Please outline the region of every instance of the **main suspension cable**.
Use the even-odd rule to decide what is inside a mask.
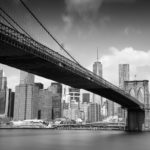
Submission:
[[[3,20],[8,24],[15,30],[18,31],[6,18],[0,13],[0,18],[1,16]]]
[[[20,29],[29,37],[33,39],[20,25],[8,14],[5,10],[0,7],[0,9],[12,22]]]
[[[32,16],[42,27],[51,38],[59,45],[61,49],[65,51],[68,56],[74,60],[76,64],[77,64],[81,67],[82,67],[74,57],[61,45],[58,41],[46,28],[42,23],[35,15],[29,8],[22,0],[19,1],[22,3],[22,4]]]

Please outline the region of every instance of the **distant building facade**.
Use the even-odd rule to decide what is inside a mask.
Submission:
[[[62,97],[62,84],[54,82],[52,83],[51,84],[51,85],[49,89],[50,92],[51,90],[52,94],[52,119],[61,118],[62,116],[62,101],[61,103]]]
[[[2,75],[4,74],[3,70],[0,70],[0,117],[7,117],[8,109],[8,99],[9,99],[8,95],[7,82],[7,78]]]
[[[20,84],[34,84],[34,78],[35,78],[33,74],[23,71],[20,71]]]
[[[17,87],[16,85],[15,94],[14,111],[14,120],[18,120],[33,119],[37,119],[38,115],[38,111],[39,97],[39,87],[34,84],[34,75],[23,71],[21,71],[20,76],[20,83]]]
[[[124,83],[125,81],[129,81],[129,64],[119,64],[119,87],[122,89],[126,88],[124,87]]]
[[[125,81],[129,81],[129,64],[119,64],[119,87],[124,90],[125,90]],[[118,115],[116,116],[123,118],[125,117],[125,110],[123,109],[122,108],[119,104],[115,103],[114,104],[114,115]]]
[[[100,111],[100,105],[96,103],[90,103],[88,109],[88,121],[91,122],[95,122],[100,121],[100,116],[101,118],[100,113],[101,109]]]
[[[62,114],[61,116],[61,96],[57,94],[53,94],[52,97],[52,119],[61,118]]]
[[[15,96],[14,113],[14,120],[20,120],[33,119],[37,119],[38,115],[38,111],[39,97],[39,88],[33,84],[22,84],[18,86],[16,86],[15,92]]]
[[[51,121],[52,119],[52,92],[48,91],[50,90],[44,89],[40,89],[39,94],[39,102],[38,115],[38,119],[42,119],[44,120]]]
[[[96,110],[94,111],[100,114],[96,114],[97,119],[98,117],[97,121],[99,121],[101,117],[99,117],[103,115],[102,109],[103,111],[103,105],[104,101],[103,103],[103,98],[100,96],[96,94],[93,94],[93,104],[92,103],[89,107],[91,107],[91,109],[96,108],[94,109],[98,109],[100,110]],[[97,60],[98,61],[94,62],[93,67],[93,73],[100,77],[102,77],[103,71],[102,73],[103,68],[102,70],[102,64],[103,63],[99,62],[98,57],[98,53],[97,56]],[[94,103],[97,103],[98,105],[99,106],[98,108],[96,104],[95,106]]]
[[[80,102],[80,89],[75,88],[71,87],[69,89],[70,100],[76,100],[76,102]]]
[[[83,93],[82,96],[82,102],[85,103],[85,102],[88,103],[90,102],[90,93]]]
[[[93,73],[100,77],[102,77],[102,65],[100,61],[99,63],[98,59],[95,63],[94,61],[93,68]],[[97,103],[101,105],[102,107],[103,101],[103,100],[101,96],[94,94],[93,95],[93,103]]]
[[[114,116],[115,115],[114,111],[114,107],[115,103],[113,101],[109,100],[107,100],[107,116],[109,117],[110,116]]]
[[[80,110],[82,113],[80,118],[82,119],[84,123],[88,122],[88,111],[89,103],[85,102],[80,105]]]
[[[14,104],[15,92],[11,92],[13,91],[10,89],[8,91],[9,95],[8,96],[8,117],[12,119],[13,119],[14,113]]]

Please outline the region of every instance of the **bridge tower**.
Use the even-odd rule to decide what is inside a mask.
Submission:
[[[142,130],[150,127],[149,119],[149,115],[150,116],[148,108],[149,106],[149,87],[148,85],[149,81],[147,80],[143,80],[137,81],[137,80],[135,81],[124,81],[125,89],[129,94],[137,99],[142,103],[143,103],[145,107],[145,111],[138,110],[135,108],[128,109],[128,120],[127,118],[128,130],[134,131],[132,130]]]

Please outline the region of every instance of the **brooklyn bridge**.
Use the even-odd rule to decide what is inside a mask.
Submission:
[[[129,94],[131,90],[127,87],[131,87],[135,85],[135,83],[131,84],[126,82],[127,90],[123,90],[102,78],[91,72],[82,66],[67,58],[63,56],[51,49],[45,46],[26,35],[21,33],[14,29],[0,22],[0,63],[19,69],[41,76],[45,78],[54,80],[61,83],[77,88],[86,90],[99,95],[115,102],[119,104],[123,107],[127,109],[128,114],[127,125],[128,130],[133,131],[141,131],[144,129],[148,115],[149,98],[148,97],[148,81],[146,80],[142,82],[142,85],[146,91],[144,95],[144,101],[140,101],[136,96],[134,97]]]

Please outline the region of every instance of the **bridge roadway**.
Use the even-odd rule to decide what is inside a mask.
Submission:
[[[86,69],[78,65],[72,61],[56,52],[32,39],[17,31],[1,23],[0,24],[0,63],[35,74],[46,78],[51,79],[64,84],[77,88],[84,89],[86,90],[102,96],[116,102],[126,108],[131,109],[141,110],[144,108],[144,104],[140,103],[138,100],[131,96],[127,93],[116,86],[107,81]]]

